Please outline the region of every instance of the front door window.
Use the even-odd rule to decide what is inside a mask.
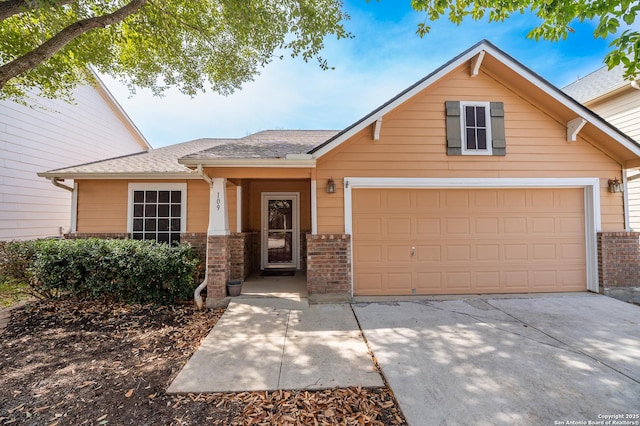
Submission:
[[[280,195],[274,194],[263,194],[263,256],[263,268],[295,268],[297,265],[296,258],[298,250],[297,224],[298,220],[297,215],[297,194],[284,194]]]

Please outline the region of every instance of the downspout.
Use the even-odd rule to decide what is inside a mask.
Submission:
[[[48,178],[49,181],[55,186],[66,190],[70,192],[73,192],[74,190],[73,188],[66,185],[62,184],[58,178]]]
[[[208,250],[209,246],[208,241],[208,232],[205,239],[206,250],[205,251],[205,275],[204,279],[198,286],[194,291],[194,303],[198,309],[203,309],[203,303],[201,295],[202,290],[206,287],[208,279]],[[212,183],[212,179],[205,173],[203,169],[202,164],[198,164],[197,167],[196,172],[208,183],[211,189]]]

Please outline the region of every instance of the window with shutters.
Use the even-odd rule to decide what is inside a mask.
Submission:
[[[492,155],[491,132],[490,124],[491,120],[489,115],[490,107],[488,102],[479,103],[461,102],[461,120],[460,118],[462,142],[461,140],[462,155]]]
[[[458,101],[447,101],[445,105],[446,113],[447,155],[484,155],[503,156],[507,153],[504,133],[504,111],[502,102],[480,102]]]
[[[180,234],[186,230],[186,184],[162,184],[158,185],[148,184],[129,184],[129,232],[133,239],[148,240],[154,240],[158,242],[172,243],[180,241]]]

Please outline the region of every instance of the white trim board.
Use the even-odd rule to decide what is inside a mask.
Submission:
[[[520,188],[584,188],[585,216],[585,233],[587,289],[594,292],[599,292],[597,258],[597,233],[601,231],[600,192],[600,179],[595,177],[575,178],[382,178],[344,177],[344,218],[345,234],[352,235],[352,189],[367,188],[428,189],[436,189],[457,188],[461,189]],[[353,298],[353,261],[351,267],[351,295]],[[351,246],[351,257],[353,260],[353,240]]]

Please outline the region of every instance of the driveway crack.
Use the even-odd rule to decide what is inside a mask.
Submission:
[[[278,376],[277,389],[280,389],[280,386],[282,373],[284,361],[285,351],[288,333],[289,323],[290,323],[291,309],[287,310],[287,316],[285,329],[284,338],[282,346],[281,357],[279,368]]]

